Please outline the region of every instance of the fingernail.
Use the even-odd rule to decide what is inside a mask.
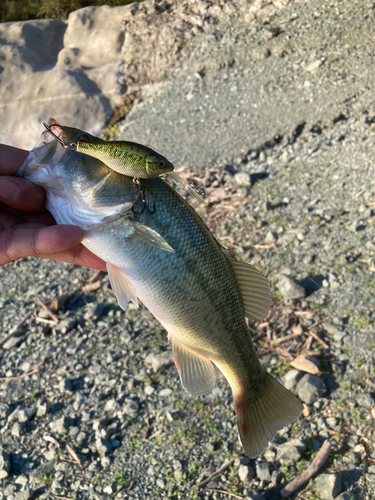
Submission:
[[[4,179],[0,179],[0,199],[4,201],[16,201],[19,197],[20,193],[20,189],[18,185],[10,181]]]

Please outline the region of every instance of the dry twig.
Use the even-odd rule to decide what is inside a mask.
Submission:
[[[15,327],[13,327],[7,336],[0,340],[0,348],[11,338],[17,333],[20,328],[31,315],[33,315],[34,311],[32,310],[25,315]]]
[[[233,497],[237,499],[241,500],[245,497],[242,497],[233,493],[228,492],[228,491],[217,489],[206,488],[205,490],[208,491],[223,493],[224,494]]]
[[[52,319],[56,325],[57,323],[58,325],[59,320],[57,316],[53,313],[51,309],[39,299],[38,299],[37,303],[43,308]]]
[[[41,367],[39,367],[39,368],[25,374],[17,376],[11,377],[4,377],[0,378],[0,381],[5,381],[16,380],[24,378],[32,375],[40,371],[41,369]]]
[[[218,469],[204,480],[200,483],[197,486],[198,489],[203,487],[207,484],[215,477],[222,474],[226,469],[230,467],[230,466],[234,461],[235,460],[234,458],[227,462],[226,462]]]
[[[316,456],[313,461],[303,473],[292,481],[286,486],[282,489],[280,493],[282,497],[288,497],[297,490],[304,484],[310,480],[312,476],[314,476],[323,465],[327,459],[331,450],[331,444],[329,440],[326,440],[323,444],[321,448]]]

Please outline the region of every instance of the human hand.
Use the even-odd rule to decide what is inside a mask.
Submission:
[[[28,256],[33,256],[51,259],[84,266],[100,270],[106,271],[105,262],[96,256],[81,244],[84,234],[83,230],[75,226],[65,225],[56,225],[52,216],[45,208],[45,192],[43,188],[25,179],[12,176],[20,167],[28,155],[27,151],[0,144],[0,265]]]

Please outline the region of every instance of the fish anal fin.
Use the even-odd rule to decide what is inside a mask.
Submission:
[[[299,399],[290,392],[271,375],[267,373],[264,384],[264,390],[260,397],[254,400],[245,396],[237,397],[234,394],[234,405],[238,420],[238,428],[241,441],[246,453],[250,458],[254,458],[258,456],[266,450],[270,442],[272,442],[278,430],[296,421],[302,412],[303,406]]]
[[[172,341],[173,359],[180,376],[181,383],[185,390],[192,395],[197,395],[204,394],[211,391],[215,386],[215,369],[210,359],[201,355],[190,349],[176,339],[172,337]]]
[[[255,321],[264,319],[267,315],[271,304],[272,298],[269,281],[263,274],[250,264],[236,260],[228,256],[225,250],[223,251],[232,267],[238,283],[242,295],[245,312],[245,316]]]
[[[125,311],[128,303],[131,301],[138,308],[138,301],[135,289],[123,270],[119,268],[108,262],[106,264],[110,282],[119,304],[121,308]]]

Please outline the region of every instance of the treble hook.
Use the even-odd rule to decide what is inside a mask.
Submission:
[[[147,195],[145,192],[144,188],[138,178],[134,178],[133,181],[138,187],[140,191],[141,196],[143,205],[141,210],[137,211],[134,209],[135,205],[133,205],[132,210],[132,212],[136,215],[140,215],[146,210],[151,214],[155,213],[156,211],[156,206],[154,201],[152,211],[149,207],[149,200]]]

